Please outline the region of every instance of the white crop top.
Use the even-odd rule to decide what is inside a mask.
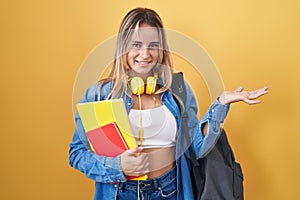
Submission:
[[[175,118],[173,115],[165,105],[156,108],[143,110],[142,111],[142,119],[143,137],[143,141],[142,146],[145,148],[155,148],[170,147],[175,146],[176,140],[177,126]],[[140,117],[140,110],[131,109],[129,113],[129,119],[137,144],[139,144]]]

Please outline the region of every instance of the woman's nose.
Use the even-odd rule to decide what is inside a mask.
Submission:
[[[142,58],[148,58],[150,55],[149,48],[145,47],[143,47],[141,48],[139,53]]]

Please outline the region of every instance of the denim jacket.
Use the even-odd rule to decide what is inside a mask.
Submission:
[[[118,190],[118,183],[127,181],[122,171],[120,161],[120,155],[114,158],[106,157],[95,154],[91,149],[80,118],[78,112],[75,114],[76,127],[70,147],[69,154],[69,161],[71,166],[85,174],[89,178],[96,182],[96,187],[94,199],[97,200],[109,200],[116,199]],[[197,115],[198,110],[196,101],[191,89],[186,82],[185,84],[187,93],[187,97],[185,107],[189,117],[188,121],[189,133],[192,139],[192,146],[197,158],[205,156],[215,144],[217,139],[220,134],[220,126],[223,122],[229,110],[229,105],[223,105],[216,99],[212,104],[207,112],[199,122]],[[189,157],[188,146],[185,141],[185,136],[181,133],[180,128],[181,124],[180,111],[176,102],[173,97],[172,93],[168,90],[161,94],[161,102],[169,109],[176,119],[178,132],[176,142],[176,155],[177,177],[177,200],[187,200],[194,199],[192,189],[190,178],[190,166],[187,157]],[[111,87],[112,83],[109,83],[103,86],[100,93],[100,83],[98,83],[88,88],[84,96],[80,102],[91,102],[106,99]],[[130,96],[125,94],[123,98],[128,113],[132,106],[132,100]],[[208,134],[204,137],[202,133],[202,128],[205,123],[208,123]]]

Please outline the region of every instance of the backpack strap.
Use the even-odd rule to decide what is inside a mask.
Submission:
[[[172,83],[171,88],[172,92],[178,96],[185,105],[186,101],[186,92],[184,82],[183,73],[181,72],[177,72],[179,73],[173,73]],[[179,105],[181,111],[183,111],[184,107],[183,109],[181,105]]]
[[[198,162],[196,158],[196,156],[192,148],[191,141],[187,124],[188,120],[188,114],[185,109],[181,104],[177,102],[179,106],[181,113],[182,116],[181,129],[182,132],[185,137],[187,145],[189,145],[188,149],[189,151],[190,156],[191,172],[191,179],[192,187],[194,195],[194,199],[200,200],[199,199],[201,198],[201,194],[203,190],[204,186],[205,179],[205,175],[204,171],[203,164]],[[173,74],[173,79],[172,83],[171,88],[174,94],[181,99],[182,103],[186,106],[186,100],[187,94],[184,81],[183,74],[184,73],[181,72]]]
[[[171,88],[172,92],[178,97],[179,97],[184,105],[186,105],[186,97],[187,95],[185,86],[184,81],[183,74],[182,72],[178,72],[173,74],[173,78]],[[181,116],[182,120],[181,127],[182,131],[185,136],[186,141],[189,146],[189,151],[191,159],[192,162],[194,166],[199,166],[195,155],[193,151],[191,145],[190,147],[191,141],[190,136],[189,136],[187,123],[188,121],[188,115],[184,107],[179,103],[177,103],[179,106],[181,112]]]

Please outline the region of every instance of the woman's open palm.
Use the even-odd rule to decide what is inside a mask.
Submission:
[[[246,103],[251,105],[253,104],[257,104],[261,102],[262,101],[256,98],[258,98],[268,93],[268,87],[264,87],[253,91],[244,91],[244,87],[240,87],[234,91],[224,91],[221,96],[220,95],[219,102],[222,104],[228,104],[237,102],[242,101]]]

